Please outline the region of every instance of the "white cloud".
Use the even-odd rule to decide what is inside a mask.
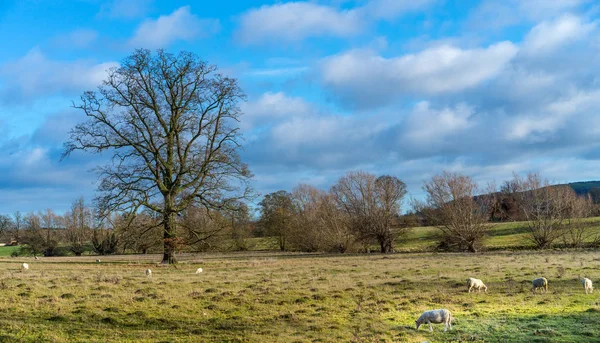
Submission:
[[[546,138],[542,135],[551,134],[564,123],[564,118],[560,116],[553,117],[541,116],[528,116],[522,115],[515,118],[511,121],[509,130],[506,134],[506,138],[509,140],[520,140],[532,142],[543,142]]]
[[[175,41],[181,40],[188,41],[213,34],[220,29],[219,21],[215,19],[202,19],[191,13],[188,5],[175,10],[172,14],[161,16],[155,20],[151,19],[146,20],[140,24],[133,37],[129,40],[128,45],[134,48],[164,48]]]
[[[392,19],[406,12],[418,10],[430,5],[435,0],[372,0],[363,6],[358,6],[348,9],[341,9],[334,6],[318,4],[313,2],[300,1],[279,3],[272,5],[265,5],[250,10],[242,15],[240,19],[240,26],[237,31],[237,37],[244,44],[253,44],[270,41],[297,42],[310,37],[350,37],[362,33],[373,22],[380,19]]]
[[[544,21],[532,28],[525,38],[523,45],[523,52],[529,55],[543,55],[551,52],[564,45],[577,41],[584,40],[589,33],[597,27],[594,23],[585,23],[578,17],[570,14],[566,14],[552,21]]]
[[[429,102],[424,101],[417,104],[404,126],[405,137],[414,144],[438,144],[444,141],[448,136],[455,135],[472,127],[475,124],[470,120],[475,112],[473,107],[466,104],[459,104],[453,108],[445,108],[438,110],[431,107]]]
[[[268,163],[295,164],[295,163],[326,168],[334,168],[349,161],[359,161],[365,157],[365,153],[373,143],[371,136],[392,123],[386,121],[382,127],[380,118],[371,117],[367,118],[337,114],[317,104],[281,93],[265,93],[259,99],[247,103],[243,107],[245,114],[241,121],[245,136],[249,142],[245,150],[257,164]],[[305,159],[310,155],[310,161]]]
[[[265,40],[299,41],[312,36],[324,36],[345,37],[357,34],[360,30],[362,25],[362,19],[355,10],[346,10],[340,11],[332,7],[306,2],[289,2],[272,5],[264,5],[259,8],[250,10],[241,17],[241,24],[237,34],[239,39],[246,44],[256,43]]]
[[[37,147],[26,153],[23,159],[23,163],[24,163],[23,167],[27,167],[30,168],[35,165],[42,162],[46,158],[47,150],[47,149]]]
[[[506,135],[508,140],[542,141],[546,140],[548,135],[555,134],[558,130],[567,129],[571,122],[575,117],[579,117],[584,122],[593,120],[585,117],[594,112],[600,107],[600,90],[596,90],[589,92],[575,92],[566,97],[551,102],[538,109],[536,114],[532,114],[522,113],[515,117],[509,120],[509,126]],[[580,131],[573,133],[583,136],[587,133],[594,134],[594,129],[595,125],[589,126],[584,124],[584,128],[571,129]]]
[[[538,22],[551,19],[564,14],[566,12],[577,12],[584,4],[591,2],[588,0],[483,0],[469,16],[468,24],[479,29],[499,29],[524,23]]]
[[[534,20],[539,20],[543,18],[551,17],[565,12],[574,10],[586,3],[590,3],[590,0],[554,0],[550,1],[546,0],[510,0],[519,7],[520,12]]]
[[[504,41],[485,48],[463,49],[448,45],[444,45],[427,49],[418,53],[391,58],[384,58],[371,51],[354,50],[327,58],[322,65],[322,81],[335,94],[360,106],[362,102],[371,105],[388,102],[397,97],[405,96],[409,93],[427,94],[456,93],[475,86],[486,80],[495,77],[517,53],[518,49],[512,42]]]
[[[17,98],[22,97],[26,98],[39,95],[70,92],[76,92],[95,89],[106,78],[108,69],[119,66],[116,62],[97,63],[87,60],[65,61],[54,61],[47,58],[38,48],[34,48],[21,58],[15,61],[0,66],[0,78],[5,81],[10,81],[11,88],[3,89],[4,97]]]
[[[312,114],[315,110],[305,101],[301,98],[288,97],[284,92],[273,93],[268,91],[255,101],[251,101],[243,104],[242,109],[244,115],[241,122],[241,127],[245,130],[259,126],[270,124],[280,120]]]

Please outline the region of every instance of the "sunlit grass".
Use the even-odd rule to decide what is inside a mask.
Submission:
[[[0,257],[11,256],[12,253],[19,250],[19,247],[17,246],[0,246]]]
[[[484,240],[484,248],[490,250],[498,250],[500,249],[513,250],[531,249],[535,247],[526,228],[526,223],[522,222],[508,222],[506,223],[494,223],[490,224],[488,233]],[[439,241],[440,230],[434,227],[416,227],[410,229],[409,233],[398,241],[396,245],[396,250],[402,252],[429,251],[434,251]],[[586,218],[585,221],[592,222],[595,225],[589,228],[590,232],[596,234],[600,235],[600,217]],[[560,240],[555,243],[561,243]]]
[[[565,252],[461,254],[329,255],[286,254],[258,252],[180,256],[182,263],[174,267],[156,265],[161,256],[107,256],[98,264],[90,257],[0,259],[0,305],[4,309],[0,320],[0,341],[45,342],[363,342],[482,341],[490,342],[523,341],[589,342],[592,337],[600,337],[600,308],[597,295],[586,295],[576,277],[586,275],[596,280],[600,255],[596,252]],[[451,310],[456,318],[455,329],[444,334],[440,325],[430,334],[425,327],[414,331],[414,320],[423,310],[443,307]],[[466,294],[466,277],[480,277],[489,287],[489,293]],[[549,294],[530,294],[530,280],[542,275],[549,279]],[[30,262],[30,271],[19,272],[19,262]],[[143,272],[149,267],[153,270],[153,278],[147,278]],[[203,274],[194,274],[199,265],[205,270]]]

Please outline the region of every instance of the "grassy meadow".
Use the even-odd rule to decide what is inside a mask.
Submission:
[[[181,263],[175,266],[158,266],[159,255],[101,257],[102,263],[96,263],[94,256],[43,258],[0,258],[0,342],[424,342],[470,341],[501,342],[592,342],[600,338],[600,294],[585,295],[577,276],[586,275],[598,283],[600,272],[600,252],[591,251],[489,252],[484,254],[418,253],[408,254],[322,255],[264,252],[185,255],[179,256]],[[424,310],[444,307],[451,310],[455,318],[454,329],[444,334],[442,325],[434,325],[434,332],[430,333],[427,326],[414,330],[414,321]],[[489,288],[488,293],[467,293],[465,279],[471,276],[482,278]],[[532,295],[530,280],[542,275],[549,279],[549,293]],[[19,272],[20,262],[30,263],[30,271]],[[146,267],[153,270],[153,278],[147,278],[144,273]],[[197,267],[202,267],[205,273],[195,274]]]
[[[505,223],[496,223],[490,224],[488,234],[484,241],[484,245],[487,250],[519,250],[534,249],[534,243],[529,239],[529,235],[525,222],[507,222]],[[410,229],[408,233],[397,242],[396,251],[403,252],[416,252],[435,251],[439,238],[439,229],[432,227],[418,227]],[[592,225],[589,229],[590,239],[596,235],[600,236],[600,217],[593,217],[584,219]],[[560,240],[554,243],[561,244]]]

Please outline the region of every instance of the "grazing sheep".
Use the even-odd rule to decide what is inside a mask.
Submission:
[[[34,254],[34,259],[37,260],[39,260],[38,256],[35,256]]]
[[[26,263],[22,263],[21,268],[22,271],[25,271],[29,269],[29,265]]]
[[[96,263],[101,263],[101,260],[100,259],[96,259]]]
[[[469,293],[473,290],[481,291],[483,289],[487,294],[487,287],[482,281],[482,280],[474,278],[470,278],[467,280],[468,292]]]
[[[593,289],[592,280],[588,278],[583,278],[582,277],[581,282],[585,290],[585,292],[587,295],[589,290],[589,293],[593,293]]]
[[[452,328],[452,324],[453,318],[449,310],[445,309],[438,309],[434,310],[425,311],[416,321],[416,327],[417,331],[421,324],[429,323],[430,331],[433,331],[432,323],[439,324],[443,323],[445,325],[444,332],[447,332],[448,327]]]
[[[541,278],[537,278],[532,281],[532,292],[534,292],[539,289],[544,289],[544,293],[548,291],[548,282],[546,278],[542,277]]]
[[[152,271],[149,269],[147,269],[146,272],[145,271],[147,277],[151,277],[152,275]]]
[[[199,274],[203,272],[203,269],[202,268],[198,268],[196,271],[196,274]]]

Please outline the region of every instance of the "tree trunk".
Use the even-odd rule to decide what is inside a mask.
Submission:
[[[281,251],[285,251],[285,236],[281,235],[279,237],[279,241],[280,249]]]
[[[389,253],[393,252],[393,243],[392,239],[391,234],[388,233],[383,235],[379,237],[379,241],[381,250],[381,253]]]
[[[164,252],[163,257],[162,264],[173,264],[177,263],[175,256],[177,234],[176,233],[176,213],[169,208],[171,208],[172,200],[165,197],[165,203],[166,207],[164,215]]]
[[[471,242],[470,244],[469,242],[468,251],[474,253],[478,252],[476,247],[475,242]]]

